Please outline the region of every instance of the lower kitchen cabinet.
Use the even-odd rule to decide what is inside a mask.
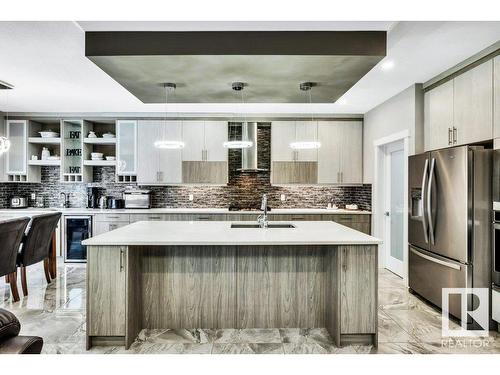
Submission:
[[[377,330],[377,271],[376,266],[371,266],[377,264],[377,253],[372,246],[339,246],[340,277],[340,318],[341,334],[349,334],[354,335],[370,333],[375,334]]]
[[[330,220],[351,228],[359,231],[369,235],[371,234],[371,215],[367,214],[333,214],[329,215],[323,215],[323,220]]]
[[[88,294],[87,299],[87,313],[88,319],[87,330],[89,336],[125,336],[126,290],[126,257],[127,247],[105,246],[94,247],[90,246],[87,256],[88,257],[87,276],[87,290],[91,290],[94,292]]]
[[[193,214],[187,213],[170,214],[156,213],[132,214],[99,214],[94,216],[94,236],[113,230],[138,221],[256,221],[261,212],[251,213],[245,213],[231,212],[226,214],[220,213]],[[364,233],[370,235],[371,233],[371,214],[274,214],[271,212],[268,217],[270,221],[333,221]]]
[[[129,222],[112,221],[108,222],[94,222],[94,226],[93,233],[94,236],[102,234],[116,229],[120,228],[129,224]]]

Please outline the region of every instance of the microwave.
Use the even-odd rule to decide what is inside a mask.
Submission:
[[[124,201],[125,201],[124,206],[126,208],[143,209],[147,209],[151,207],[151,191],[149,190],[135,189],[137,190],[126,190],[123,195]]]

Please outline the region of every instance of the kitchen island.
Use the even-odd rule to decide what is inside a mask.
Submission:
[[[253,227],[256,222],[240,222],[140,221],[89,239],[83,242],[88,248],[87,283],[87,346],[124,344],[128,348],[142,329],[177,328],[309,328],[326,327],[338,346],[355,343],[377,344],[377,248],[380,240],[334,222],[312,222],[298,221],[291,223],[272,222],[270,228]]]

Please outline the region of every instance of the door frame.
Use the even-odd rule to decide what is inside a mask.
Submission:
[[[378,139],[373,142],[374,151],[374,179],[372,187],[373,206],[372,209],[372,219],[373,235],[384,240],[386,234],[385,205],[386,197],[385,190],[385,168],[386,154],[385,149],[386,145],[403,140],[404,166],[404,202],[408,202],[408,167],[409,145],[410,132],[407,129]],[[408,204],[403,205],[403,243],[408,244]],[[390,253],[386,248],[383,242],[379,247],[379,266],[385,268],[387,264],[387,258]],[[408,282],[408,247],[404,245],[403,254],[403,274],[402,276],[406,283]]]

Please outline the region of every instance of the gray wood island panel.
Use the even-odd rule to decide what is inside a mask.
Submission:
[[[141,222],[86,240],[89,254],[88,276],[88,347],[97,344],[120,341],[128,348],[142,329],[179,328],[305,328],[326,327],[339,347],[348,342],[377,344],[377,300],[376,289],[378,240],[335,223],[297,222],[294,229],[228,229],[229,223],[219,222]],[[137,243],[124,244],[135,231],[146,236]],[[146,225],[160,238],[166,237],[163,242],[147,236]],[[185,235],[177,239],[168,234],[183,231]],[[315,235],[312,230],[317,224],[321,226]],[[324,238],[318,238],[318,233],[324,232]]]

